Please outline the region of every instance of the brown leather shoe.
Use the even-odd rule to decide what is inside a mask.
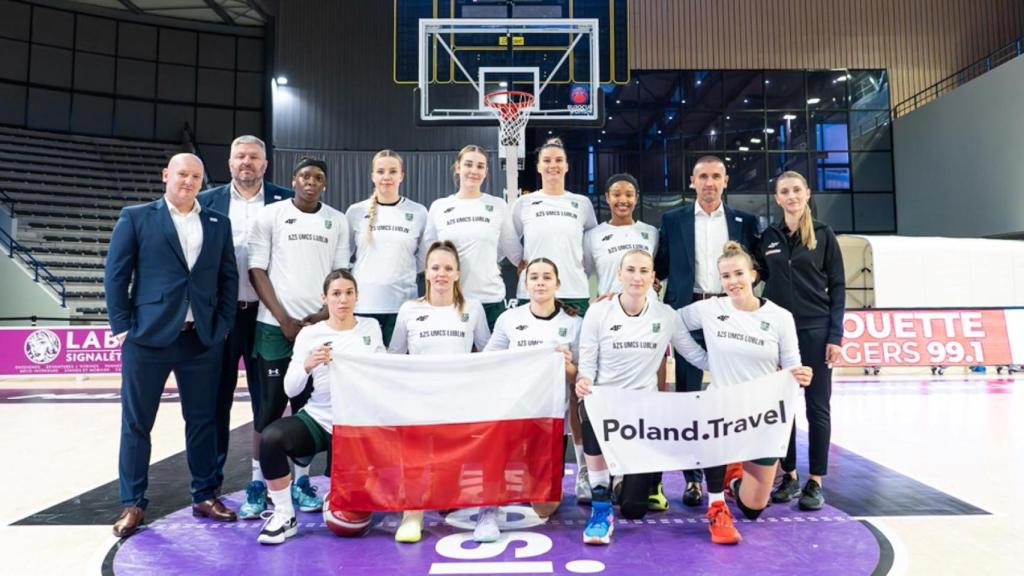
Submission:
[[[233,522],[237,520],[237,516],[235,512],[226,507],[219,498],[215,497],[192,505],[192,513],[194,517],[204,517],[220,522]]]
[[[125,507],[118,519],[113,526],[113,534],[118,537],[125,538],[135,533],[143,522],[144,518],[144,510],[136,506]]]

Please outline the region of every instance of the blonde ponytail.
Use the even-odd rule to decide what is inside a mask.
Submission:
[[[808,202],[800,218],[798,228],[801,243],[809,250],[812,251],[816,248],[817,242],[814,230],[812,211]],[[778,188],[778,183],[785,179],[795,179],[800,181],[810,195],[810,188],[806,179],[803,175],[795,171],[787,171],[776,177],[776,191]]]
[[[722,255],[718,258],[717,263],[730,258],[739,257],[745,260],[752,271],[754,268],[754,264],[751,256],[739,242],[733,240],[729,240],[724,244]]]

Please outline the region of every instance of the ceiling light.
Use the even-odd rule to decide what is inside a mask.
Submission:
[[[792,114],[785,114],[783,117],[784,120],[793,120],[797,119],[797,116]]]
[[[759,138],[751,138],[750,141],[751,143],[755,144],[759,144],[763,141]]]
[[[745,146],[739,146],[738,149],[740,151],[749,151],[749,148]]]
[[[809,105],[813,105],[817,104],[821,101],[820,98],[815,97],[807,99],[807,104]]]
[[[278,76],[276,79],[277,84],[280,86],[287,85],[288,83],[288,78],[284,76]]]

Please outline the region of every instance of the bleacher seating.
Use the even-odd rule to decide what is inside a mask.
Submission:
[[[106,314],[102,282],[104,262],[111,233],[121,207],[157,199],[162,193],[161,170],[170,156],[180,151],[180,145],[60,134],[0,126],[0,186],[15,203],[18,240],[55,275],[66,283],[68,305],[74,316],[102,316]]]

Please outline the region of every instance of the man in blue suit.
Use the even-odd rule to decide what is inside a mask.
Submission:
[[[726,206],[721,200],[728,183],[725,164],[719,157],[709,155],[698,159],[691,174],[690,187],[696,190],[697,201],[665,213],[662,218],[655,267],[657,279],[668,281],[664,297],[665,302],[676,310],[699,300],[723,294],[716,263],[727,240],[739,241],[749,253],[753,255],[758,239],[758,223],[755,215]],[[676,391],[698,391],[702,389],[703,372],[685,361],[680,355],[675,354]],[[686,471],[687,488],[682,501],[689,506],[697,506],[702,502],[701,477],[700,470]],[[695,338],[703,345],[703,336],[695,334]]]
[[[113,231],[106,263],[104,284],[110,325],[122,343],[122,419],[119,462],[120,496],[124,509],[112,530],[117,537],[133,535],[144,518],[151,446],[150,435],[167,378],[174,372],[186,425],[186,453],[192,480],[193,516],[233,522],[237,516],[216,497],[216,438],[214,414],[223,343],[234,321],[237,304],[238,276],[232,245],[230,222],[225,214],[202,209],[195,200],[202,183],[204,170],[201,160],[192,154],[179,154],[172,157],[163,172],[165,195],[152,203],[124,208]]]
[[[244,362],[253,416],[258,413],[260,395],[258,371],[253,355],[256,320],[259,298],[249,279],[248,268],[248,244],[251,227],[262,207],[294,196],[294,192],[263,179],[268,164],[265,143],[253,135],[242,135],[233,141],[229,157],[230,183],[200,193],[197,199],[201,206],[228,215],[231,221],[234,250],[239,278],[239,286],[235,321],[224,347],[216,404],[217,468],[216,478],[218,490],[222,484],[229,442],[231,409],[238,378],[238,366],[240,357]],[[264,481],[259,465],[259,434],[254,431],[252,441],[252,481],[247,488],[247,500],[260,498],[265,492]],[[244,504],[241,513],[243,518],[252,516]],[[263,510],[257,501],[250,508]]]

